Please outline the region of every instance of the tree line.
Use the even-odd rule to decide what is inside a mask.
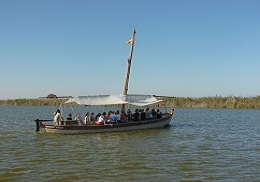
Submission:
[[[214,97],[206,97],[196,98],[188,97],[166,98],[159,98],[163,100],[164,101],[159,103],[154,105],[154,106],[159,107],[169,107],[192,108],[254,108],[259,109],[260,107],[260,96],[252,97],[237,97],[230,95],[232,96],[226,97],[222,97],[218,96]],[[4,100],[0,100],[0,105],[5,106],[55,106],[66,105],[70,105],[72,104],[64,104],[64,103],[67,99],[48,98],[46,99],[24,99]],[[78,104],[74,103],[72,105],[75,106]]]

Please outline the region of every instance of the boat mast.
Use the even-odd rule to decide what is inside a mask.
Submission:
[[[127,68],[125,79],[124,87],[123,91],[123,95],[125,95],[126,97],[128,90],[129,83],[130,71],[132,58],[134,47],[135,39],[136,31],[134,30],[133,32],[132,39],[129,39],[131,40],[127,42],[131,43],[130,54],[128,59]],[[121,110],[124,111],[125,111],[125,104],[123,104]]]

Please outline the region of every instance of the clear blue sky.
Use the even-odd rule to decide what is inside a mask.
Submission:
[[[130,46],[123,43],[131,38],[133,29],[136,29],[137,33],[130,80],[129,93],[152,94],[182,97],[227,96],[231,95],[247,97],[260,95],[260,0],[133,0],[129,1],[115,0],[24,0],[0,0],[0,61],[1,65],[0,80],[0,99],[35,98],[53,93],[60,96],[73,95],[88,95],[122,93],[126,67]]]

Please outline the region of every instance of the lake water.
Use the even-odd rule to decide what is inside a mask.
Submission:
[[[52,115],[56,108],[52,107],[18,107],[0,106],[0,181],[121,181],[236,181],[260,181],[260,110],[254,109],[193,109],[179,108],[175,109],[175,116],[169,128],[141,131],[84,135],[64,135],[35,133],[35,119],[52,119]],[[75,107],[73,111],[84,113],[92,108],[80,107]],[[68,106],[63,112],[70,112]],[[93,108],[97,113],[99,108]]]

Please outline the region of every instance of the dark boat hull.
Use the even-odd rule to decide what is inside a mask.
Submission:
[[[66,134],[88,134],[95,133],[116,132],[127,131],[142,130],[160,128],[166,127],[171,122],[173,115],[171,114],[164,114],[163,118],[159,119],[141,121],[125,123],[122,123],[110,125],[85,125],[81,126],[77,125],[62,125],[44,124],[40,123],[38,127],[40,127],[37,129],[41,132],[53,133]]]

